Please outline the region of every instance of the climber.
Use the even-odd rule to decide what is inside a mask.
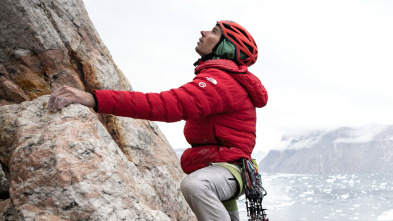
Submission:
[[[49,109],[55,112],[71,103],[79,103],[92,108],[99,113],[158,121],[171,122],[186,120],[184,134],[191,147],[184,152],[181,158],[181,165],[183,170],[187,175],[181,183],[181,190],[186,200],[199,220],[239,220],[239,214],[235,200],[244,192],[239,166],[239,160],[243,158],[250,159],[255,144],[256,130],[256,108],[260,108],[266,105],[268,98],[267,92],[258,78],[248,71],[248,67],[256,62],[258,55],[257,45],[249,32],[237,23],[230,21],[218,21],[211,31],[201,31],[201,36],[195,48],[196,52],[201,56],[195,64],[195,76],[192,81],[178,88],[158,93],[146,93],[126,91],[96,90],[91,94],[68,86],[64,86],[54,91],[49,99]]]

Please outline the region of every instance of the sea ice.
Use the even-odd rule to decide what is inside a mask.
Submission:
[[[386,211],[381,214],[383,215],[378,216],[377,220],[393,220],[393,210],[389,210],[391,211]]]
[[[342,197],[340,198],[344,199],[348,199],[349,198],[349,194],[344,194],[340,196]]]

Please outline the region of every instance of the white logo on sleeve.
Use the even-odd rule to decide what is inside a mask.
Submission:
[[[206,79],[216,85],[217,85],[217,82],[214,78],[210,77],[206,77]]]
[[[203,88],[206,87],[206,83],[202,82],[201,83],[200,81],[199,86]]]

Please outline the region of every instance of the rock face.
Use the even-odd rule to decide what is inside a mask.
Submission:
[[[128,81],[114,63],[109,52],[100,39],[87,15],[82,0],[2,0],[0,6],[0,120],[0,161],[10,186],[10,199],[1,202],[0,213],[15,219],[42,220],[46,217],[70,220],[83,219],[120,220],[124,217],[130,220],[191,220],[195,219],[182,196],[178,185],[184,176],[175,153],[157,126],[152,122],[108,115],[95,115],[86,108],[72,105],[57,115],[48,113],[45,107],[48,96],[43,96],[63,85],[67,85],[88,91],[99,89],[132,90]]]
[[[286,143],[286,149],[282,151],[274,150],[270,151],[266,157],[261,161],[260,166],[263,171],[270,172],[318,174],[333,174],[372,173],[393,173],[393,126],[389,125],[370,125],[370,126],[359,128],[352,128],[346,127],[327,132],[314,132],[300,136],[288,137],[283,137],[283,142]]]
[[[5,175],[1,167],[0,168],[0,200],[3,199],[8,199],[9,197],[9,185],[8,180],[7,180]]]
[[[0,125],[12,136],[13,144],[0,147],[3,153],[13,153],[9,155],[5,155],[3,161],[8,163],[11,184],[10,193],[12,202],[20,217],[27,220],[31,220],[49,217],[68,220],[170,220],[170,216],[159,210],[167,203],[176,203],[177,199],[170,196],[178,186],[170,187],[164,190],[167,202],[164,202],[157,192],[142,176],[144,176],[133,163],[129,161],[119,148],[105,128],[94,114],[86,107],[79,105],[71,105],[58,113],[54,114],[49,112],[46,106],[49,96],[43,96],[31,102],[25,102],[19,105],[8,105],[0,108]],[[185,204],[181,209],[186,210]]]

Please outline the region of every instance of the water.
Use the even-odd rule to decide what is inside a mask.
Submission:
[[[312,221],[325,220],[345,221],[350,220],[393,220],[393,174],[361,174],[339,175],[319,175],[297,174],[262,174],[263,185],[267,191],[268,195],[264,198],[263,203],[264,208],[268,209],[267,212],[270,221],[291,221],[308,220]],[[247,221],[246,210],[243,195],[238,202],[241,220]]]

